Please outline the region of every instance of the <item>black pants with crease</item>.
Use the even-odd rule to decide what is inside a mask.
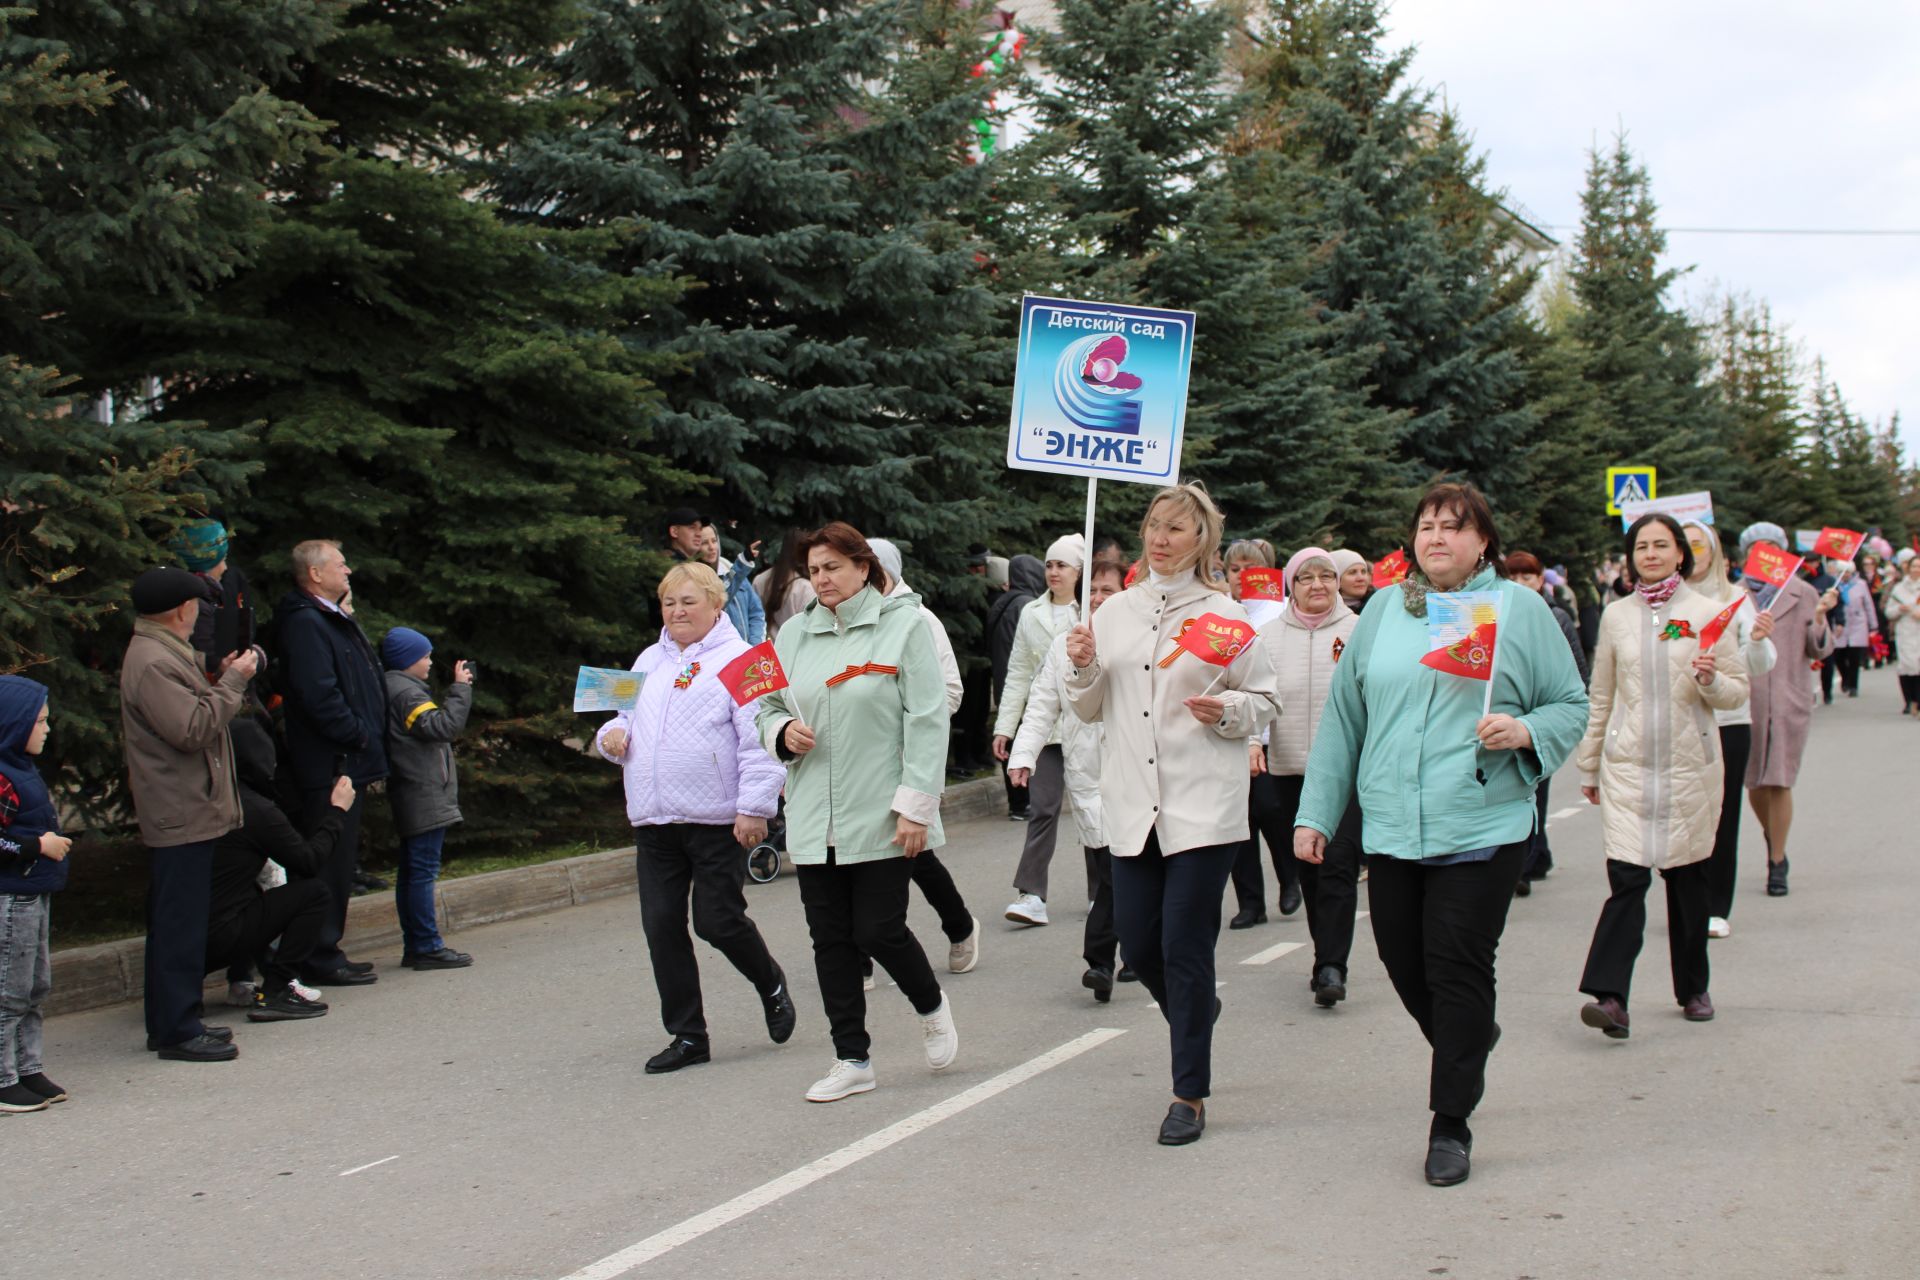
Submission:
[[[802,901],[814,949],[817,976],[836,1057],[863,1062],[869,1058],[871,1040],[865,1025],[866,1004],[861,960],[869,955],[885,969],[921,1016],[935,1012],[943,995],[924,951],[906,922],[912,858],[890,857],[840,866],[830,848],[825,864],[799,864],[797,871]]]
[[[690,905],[693,934],[715,948],[764,996],[780,983],[780,971],[755,923],[748,917],[744,886],[747,870],[746,853],[734,838],[732,826],[681,823],[636,826],[636,875],[643,925],[666,1030],[675,1037],[704,1042],[708,1038],[696,955],[688,930]]]
[[[1627,1005],[1634,965],[1643,944],[1647,914],[1646,897],[1653,877],[1652,869],[1609,858],[1607,868],[1611,892],[1597,923],[1579,990],[1599,1000],[1611,995]],[[1709,895],[1708,864],[1703,861],[1661,871],[1667,897],[1669,946],[1674,996],[1679,1004],[1710,989],[1707,928]]]
[[[1163,856],[1156,831],[1137,856],[1112,858],[1114,910],[1118,936],[1129,964],[1158,1003],[1169,1026],[1173,1095],[1178,1098],[1201,1099],[1210,1094],[1211,1043],[1216,1004],[1215,955],[1224,889],[1242,842],[1199,847]]]

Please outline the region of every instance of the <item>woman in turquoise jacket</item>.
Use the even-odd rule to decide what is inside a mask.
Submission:
[[[949,729],[945,681],[915,594],[886,596],[884,573],[865,537],[845,522],[832,522],[805,538],[805,552],[816,601],[782,627],[775,643],[789,685],[762,698],[756,718],[765,749],[787,763],[787,851],[795,863],[837,1060],[827,1075],[808,1089],[807,1100],[826,1103],[875,1088],[865,1021],[863,957],[870,956],[886,970],[922,1017],[928,1065],[938,1071],[952,1063],[959,1045],[950,1006],[919,943],[906,924],[911,858],[945,843],[939,815]]]
[[[1440,484],[1427,491],[1415,514],[1408,550],[1419,571],[1370,599],[1337,670],[1309,759],[1295,830],[1295,856],[1317,864],[1351,797],[1359,797],[1367,862],[1370,917],[1380,957],[1403,1003],[1431,1045],[1428,1182],[1450,1186],[1468,1177],[1472,1137],[1465,1121],[1484,1093],[1485,1063],[1496,1040],[1494,956],[1535,825],[1534,789],[1568,758],[1585,728],[1588,699],[1571,653],[1544,599],[1501,578],[1499,538],[1485,499],[1473,486]],[[1488,684],[1422,664],[1430,651],[1427,592],[1498,592],[1491,713],[1482,715]]]

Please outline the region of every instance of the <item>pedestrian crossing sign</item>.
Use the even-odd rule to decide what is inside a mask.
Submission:
[[[1656,497],[1656,468],[1651,466],[1616,466],[1607,468],[1608,515],[1621,516],[1623,504],[1650,501]]]

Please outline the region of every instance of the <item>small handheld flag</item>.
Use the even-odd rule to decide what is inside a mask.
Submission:
[[[764,642],[748,649],[721,670],[719,678],[737,704],[743,706],[769,693],[788,687],[788,680],[771,642]]]
[[[1502,596],[1500,591],[1433,593],[1427,595],[1429,652],[1421,658],[1421,664],[1441,672],[1486,682],[1482,716],[1490,712],[1496,666],[1499,618]]]
[[[1372,571],[1372,585],[1377,588],[1386,588],[1403,581],[1408,575],[1410,567],[1402,549],[1396,549],[1374,565]]]
[[[1243,569],[1241,575],[1241,594],[1243,599],[1259,599],[1281,601],[1285,599],[1283,574],[1280,570],[1256,566]]]
[[[1466,635],[1430,651],[1420,660],[1422,664],[1438,671],[1478,680],[1490,680],[1497,641],[1497,621],[1474,626]]]
[[[1246,649],[1256,636],[1256,631],[1250,622],[1237,621],[1209,613],[1182,623],[1176,642],[1178,647],[1158,664],[1163,668],[1169,667],[1182,652],[1190,653],[1208,663],[1223,667],[1227,666]]]
[[[1822,557],[1850,561],[1857,556],[1867,536],[1863,533],[1836,527],[1823,527],[1811,550],[1812,554]]]
[[[1801,559],[1792,558],[1784,551],[1766,543],[1758,543],[1752,549],[1742,571],[1744,577],[1755,579],[1776,587],[1785,586],[1791,579]]]
[[[1698,644],[1701,652],[1710,651],[1732,623],[1740,608],[1748,602],[1745,598],[1737,598],[1705,625],[1698,636]]]
[[[621,669],[597,668],[583,666],[578,669],[574,694],[574,712],[581,713],[608,711],[625,712],[635,709],[645,678],[642,673]]]

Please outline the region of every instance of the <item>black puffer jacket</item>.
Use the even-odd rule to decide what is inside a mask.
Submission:
[[[262,893],[256,880],[267,859],[277,862],[295,879],[312,878],[330,858],[342,828],[343,811],[329,806],[309,837],[303,837],[283,810],[274,801],[275,752],[270,736],[256,719],[241,716],[234,721],[230,731],[245,823],[216,841],[210,879],[210,931],[217,935],[242,914]]]
[[[1009,588],[993,601],[988,611],[987,624],[992,661],[994,698],[998,700],[1003,692],[1021,613],[1026,604],[1047,592],[1044,564],[1035,557],[1023,554],[1012,557],[1009,563]]]
[[[374,649],[357,622],[300,591],[290,591],[281,599],[274,621],[281,662],[280,685],[286,704],[285,734],[295,783],[305,792],[330,787],[334,777],[343,772],[359,787],[386,777],[388,770],[384,738],[385,699],[381,666]]]

